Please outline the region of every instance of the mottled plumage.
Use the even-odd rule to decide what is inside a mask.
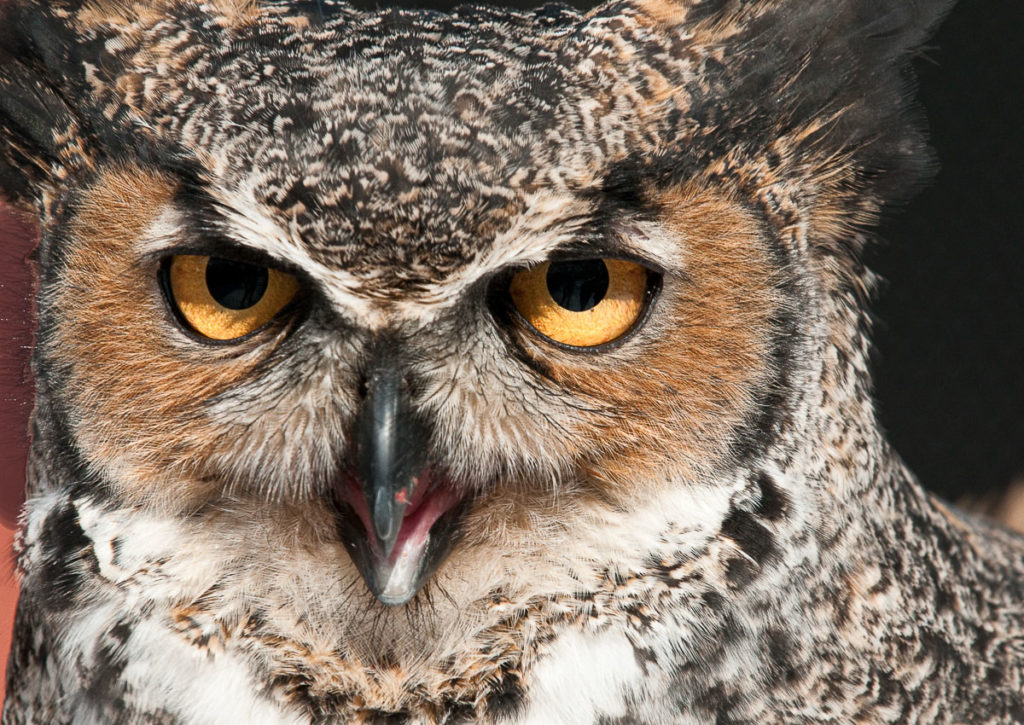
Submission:
[[[395,723],[1008,722],[1024,720],[1024,541],[930,498],[887,445],[871,404],[868,298],[876,281],[858,260],[882,205],[909,196],[931,166],[909,90],[909,59],[948,6],[945,1],[621,0],[582,15],[555,4],[527,13],[466,6],[449,14],[391,9],[363,13],[333,2],[8,0],[0,9],[0,190],[41,219],[35,409],[27,507],[18,551],[23,580],[2,723]],[[617,259],[643,286],[616,309],[629,330],[590,348],[561,344],[532,325],[513,282],[550,260],[568,275]],[[301,290],[248,334],[212,339],[215,317],[189,317],[187,264],[209,257],[236,276],[270,268]]]

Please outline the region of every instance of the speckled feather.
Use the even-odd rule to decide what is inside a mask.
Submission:
[[[556,5],[525,13],[467,6],[449,14],[392,10],[364,13],[334,3],[6,2],[0,19],[0,190],[41,217],[37,398],[27,507],[17,549],[23,580],[2,723],[390,723],[1015,722],[1024,720],[1024,541],[928,497],[887,444],[874,415],[868,364],[872,275],[858,260],[882,204],[909,196],[932,165],[911,103],[907,60],[944,12],[947,2],[740,0],[613,2],[584,15]],[[431,448],[469,504],[451,556],[411,603],[388,608],[368,591],[338,537],[327,481],[348,454],[362,371],[383,338],[398,349],[419,413],[433,421]],[[508,271],[565,253],[642,259],[664,277],[644,324],[620,344],[586,355],[545,344],[493,302]],[[298,275],[307,289],[301,309],[235,346],[202,346],[174,325],[155,281],[161,256],[219,247],[244,248]]]

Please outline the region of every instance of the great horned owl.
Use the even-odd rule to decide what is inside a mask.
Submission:
[[[334,2],[6,0],[0,19],[0,189],[41,219],[35,409],[27,507],[18,552],[23,579],[3,723],[413,723],[983,722],[1024,720],[1024,542],[931,500],[887,445],[873,413],[868,366],[872,274],[858,261],[883,202],[906,197],[930,167],[916,113],[906,98],[908,59],[948,4],[937,0],[616,0],[583,15],[558,5],[524,13],[468,6],[449,14],[391,9],[364,13]]]

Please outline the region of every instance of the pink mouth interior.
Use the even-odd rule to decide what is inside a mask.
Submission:
[[[428,471],[415,478],[411,497],[407,501],[402,523],[389,562],[393,564],[403,556],[415,556],[421,553],[428,539],[430,530],[436,521],[459,502],[459,496],[444,480],[436,480]],[[372,548],[377,551],[376,537],[373,533],[369,510],[358,481],[354,475],[346,475],[342,484],[336,488],[340,498],[351,506],[361,520]],[[399,503],[405,502],[408,496],[407,488],[403,488],[395,496]]]

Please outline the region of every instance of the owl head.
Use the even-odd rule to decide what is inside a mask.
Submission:
[[[38,388],[31,473],[33,496],[69,491],[105,511],[169,522],[194,533],[186,556],[209,563],[210,577],[263,578],[253,602],[299,579],[371,594],[389,606],[410,602],[430,580],[459,602],[492,601],[521,589],[576,591],[669,543],[678,550],[703,546],[729,528],[740,545],[769,537],[773,524],[727,519],[739,495],[768,520],[800,509],[793,461],[825,461],[836,439],[821,437],[845,402],[867,398],[865,293],[873,281],[858,259],[883,204],[907,197],[930,168],[916,112],[908,102],[909,59],[948,2],[647,0],[613,1],[583,15],[557,4],[526,13],[467,6],[448,14],[390,9],[362,13],[338,2],[7,0],[0,21],[0,191],[39,217],[39,336],[33,362]],[[282,601],[325,600],[296,585]],[[859,424],[874,430],[868,402]]]

